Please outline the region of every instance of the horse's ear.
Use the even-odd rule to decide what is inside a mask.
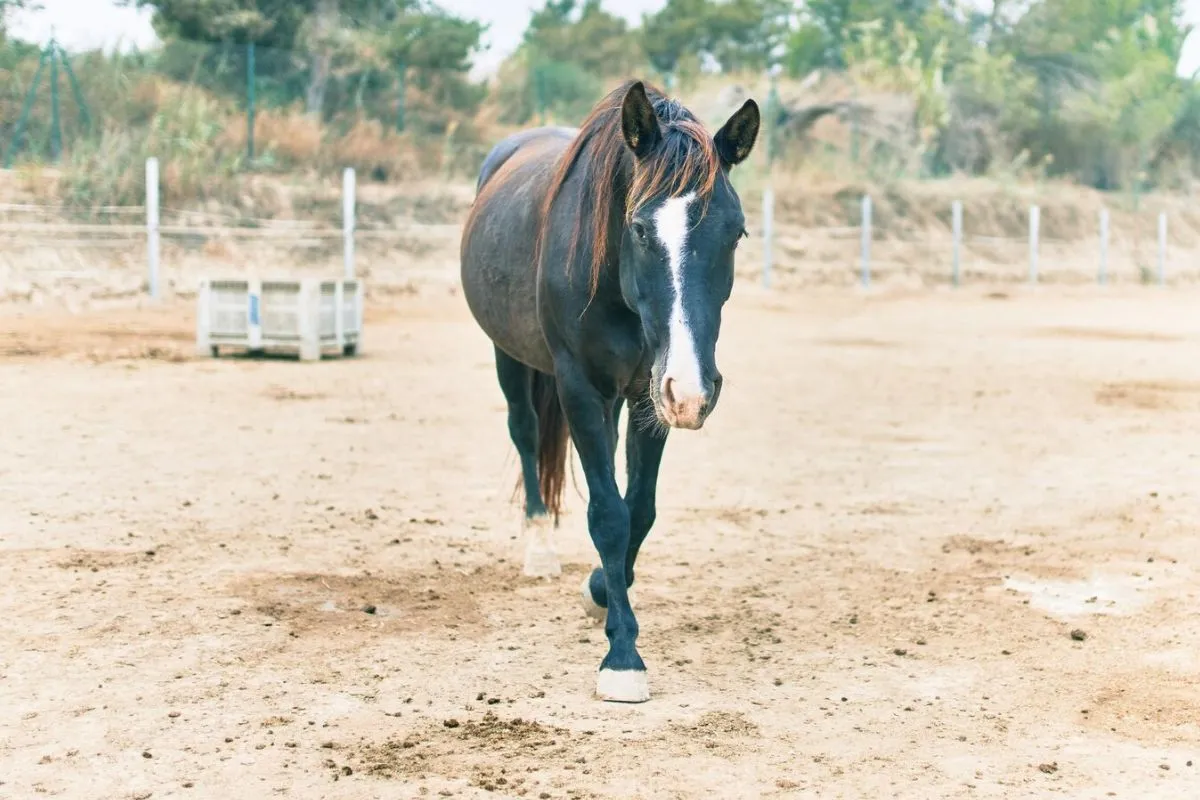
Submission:
[[[734,166],[744,161],[752,150],[760,128],[760,114],[758,106],[753,99],[749,99],[729,119],[715,135],[714,140],[719,157],[728,166]]]
[[[643,158],[653,151],[661,139],[661,133],[657,117],[645,90],[643,83],[639,81],[633,84],[626,92],[622,105],[622,132],[626,143],[638,159]]]

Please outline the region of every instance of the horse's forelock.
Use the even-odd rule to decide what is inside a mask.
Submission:
[[[675,197],[693,190],[700,198],[706,198],[713,192],[719,173],[719,158],[712,138],[704,127],[695,119],[683,119],[667,125],[660,148],[648,160],[636,166],[634,178],[626,203],[627,219],[653,198],[662,196]]]
[[[576,165],[585,170],[582,192],[577,206],[567,259],[568,267],[573,261],[586,216],[591,215],[590,289],[595,294],[603,267],[610,259],[614,243],[609,241],[610,214],[614,204],[623,201],[626,218],[652,199],[662,195],[677,196],[692,190],[705,199],[713,192],[719,173],[719,160],[712,137],[686,107],[650,85],[645,87],[658,121],[663,127],[663,140],[656,152],[643,162],[632,167],[632,176],[625,198],[615,197],[618,182],[631,168],[632,157],[625,144],[621,130],[622,105],[625,95],[635,82],[630,80],[619,86],[596,105],[579,129],[579,133],[560,159],[544,203],[536,247],[539,266],[548,231],[551,209]]]

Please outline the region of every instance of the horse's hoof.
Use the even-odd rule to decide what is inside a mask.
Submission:
[[[526,577],[542,578],[555,577],[561,574],[561,565],[557,554],[553,546],[553,524],[548,516],[540,516],[525,520],[524,533],[527,540],[526,545],[523,572]]]
[[[590,588],[590,573],[584,579],[580,589],[581,595],[581,606],[585,614],[594,621],[602,623],[606,620],[607,613],[607,609],[598,605],[594,600]]]
[[[640,703],[648,701],[650,696],[646,671],[635,670],[619,670],[601,669],[598,675],[596,693],[598,699],[609,702]]]

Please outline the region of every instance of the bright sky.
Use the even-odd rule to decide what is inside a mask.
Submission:
[[[148,13],[120,6],[113,0],[39,0],[42,10],[15,15],[12,27],[15,35],[27,40],[46,41],[53,29],[59,41],[69,50],[111,46],[120,42],[145,47],[156,42]],[[482,19],[490,25],[487,41],[491,48],[477,60],[477,71],[489,72],[518,46],[532,10],[543,5],[544,0],[440,0],[442,6],[458,14]],[[666,0],[604,0],[604,6],[610,11],[624,16],[632,22],[640,21],[642,14],[661,7]]]
[[[153,44],[155,37],[150,25],[149,14],[118,6],[114,0],[41,0],[42,11],[21,13],[13,21],[14,34],[28,40],[46,41],[53,29],[61,43],[70,50],[133,44],[143,47]],[[517,47],[531,11],[542,4],[542,0],[442,0],[443,5],[457,13],[481,18],[491,26],[488,38],[490,50],[481,57],[476,66],[478,72],[488,72]],[[604,0],[604,6],[636,23],[645,12],[659,8],[666,0]],[[1200,68],[1200,29],[1185,43],[1179,66],[1179,74],[1192,75]],[[1186,0],[1187,19],[1200,28],[1200,0]]]

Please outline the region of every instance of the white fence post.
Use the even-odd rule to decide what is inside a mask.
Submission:
[[[956,287],[960,285],[961,242],[962,238],[963,208],[961,201],[954,201],[952,208],[953,263],[952,283]]]
[[[345,168],[343,175],[343,229],[344,251],[344,277],[351,280],[355,275],[355,245],[354,234],[356,226],[356,176],[354,168]]]
[[[1168,223],[1166,211],[1160,213],[1158,221],[1158,237],[1159,243],[1158,254],[1158,281],[1160,286],[1165,286],[1166,280],[1166,266],[1168,231]]]
[[[159,296],[160,229],[159,202],[159,165],[157,157],[149,157],[146,162],[145,168],[146,184],[146,211],[148,278],[148,290],[151,298],[157,300]]]
[[[1040,208],[1035,205],[1030,207],[1029,218],[1029,234],[1030,282],[1036,284],[1038,280],[1038,245],[1040,221]]]
[[[872,203],[870,195],[864,195],[862,199],[861,226],[861,282],[863,287],[869,287],[871,278],[870,255],[872,232]]]
[[[1100,225],[1100,260],[1098,276],[1098,283],[1103,286],[1107,281],[1108,262],[1109,228],[1109,212],[1106,208],[1102,208],[1099,213]]]
[[[767,187],[763,193],[763,236],[764,256],[762,281],[765,288],[769,288],[771,284],[771,278],[773,255],[772,247],[773,241],[773,228],[774,196],[772,187]]]

